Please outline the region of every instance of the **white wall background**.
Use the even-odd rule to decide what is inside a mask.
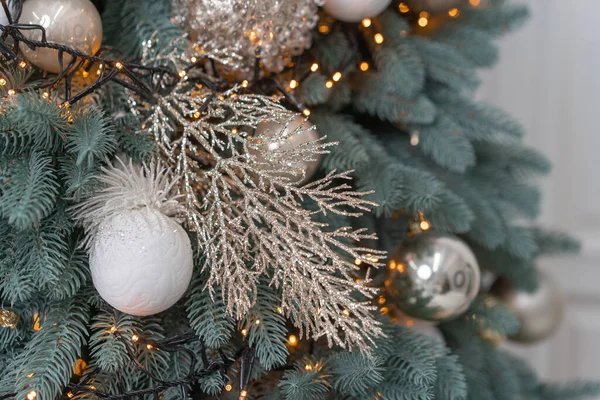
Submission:
[[[553,174],[543,182],[545,195],[541,220],[547,226],[564,228],[580,237],[584,245],[583,255],[576,258],[542,260],[541,267],[551,271],[563,288],[567,301],[566,320],[557,335],[547,342],[532,347],[516,348],[532,362],[543,377],[558,380],[578,378],[600,379],[600,125],[600,0],[512,0],[530,5],[533,17],[525,28],[503,39],[501,43],[501,61],[497,67],[483,73],[484,84],[479,93],[481,98],[501,106],[525,124],[528,134],[526,141],[549,156],[554,164]]]

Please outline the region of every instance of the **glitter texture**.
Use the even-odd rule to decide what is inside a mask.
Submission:
[[[318,6],[325,1],[299,0],[171,0],[174,20],[187,30],[199,53],[219,61],[231,71],[247,73],[253,69],[256,55],[260,54],[261,60],[265,69],[272,72],[279,72],[290,62],[292,57],[300,54],[311,45],[311,31],[318,21]]]
[[[371,300],[378,290],[370,285],[370,277],[353,262],[358,259],[377,268],[386,253],[360,246],[361,242],[377,238],[364,228],[329,227],[320,216],[331,213],[355,218],[376,205],[363,197],[372,192],[356,192],[349,183],[351,172],[331,172],[324,178],[302,185],[307,169],[303,167],[314,163],[334,145],[310,131],[315,129],[314,124],[297,122],[302,115],[284,108],[276,97],[246,93],[238,86],[220,92],[209,89],[211,78],[198,69],[193,69],[173,87],[163,84],[164,93],[151,104],[132,98],[131,111],[143,117],[138,134],[154,137],[161,159],[178,177],[178,200],[183,207],[188,229],[194,231],[207,273],[208,296],[220,289],[229,314],[238,320],[246,318],[253,308],[258,281],[266,276],[281,294],[281,311],[300,330],[300,335],[312,338],[326,337],[329,343],[368,352],[375,338],[381,334],[380,324],[375,320]],[[144,62],[167,61],[179,69],[185,63],[176,46],[170,46]],[[283,142],[291,142],[290,137],[312,137],[316,140],[299,141],[293,146],[279,146]],[[279,130],[256,130],[260,123],[272,123],[279,125]],[[153,42],[147,41],[148,54],[152,54]]]

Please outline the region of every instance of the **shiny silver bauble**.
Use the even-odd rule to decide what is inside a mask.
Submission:
[[[387,296],[391,298],[393,303],[408,315],[420,319],[441,322],[451,320],[465,312],[478,293],[480,285],[480,271],[476,258],[468,246],[461,240],[454,236],[432,232],[428,233],[419,233],[406,239],[393,253],[388,263],[388,275],[385,283]]]
[[[288,123],[280,123],[273,121],[266,121],[259,124],[256,129],[254,135],[257,140],[262,140],[264,144],[262,148],[263,153],[267,154],[276,150],[291,150],[305,143],[315,141],[320,138],[319,134],[312,123],[303,116],[299,115]],[[290,177],[294,181],[300,182],[309,180],[317,172],[323,155],[318,154],[314,154],[311,161],[302,161],[290,167],[293,172],[285,175]],[[276,135],[283,137],[288,139],[283,140],[273,141],[263,140]],[[266,158],[255,152],[255,155],[262,159]]]
[[[539,272],[538,289],[534,293],[530,293],[523,291],[514,289],[508,281],[503,279],[498,280],[491,290],[492,293],[498,297],[510,307],[517,317],[520,323],[520,327],[518,333],[510,337],[511,340],[521,343],[531,343],[543,340],[551,336],[558,328],[563,318],[564,312],[564,300],[554,280],[547,273]]]
[[[382,13],[391,3],[391,0],[325,0],[324,8],[326,12],[336,19],[346,22],[359,22],[365,18],[375,17]]]
[[[48,42],[65,45],[90,55],[95,53],[100,49],[103,34],[102,21],[98,11],[90,0],[29,0],[24,3],[19,23],[40,25],[45,28]],[[20,48],[27,60],[43,70],[54,73],[60,73],[60,66],[58,56],[58,50],[45,48],[38,48],[34,50],[22,43]],[[39,41],[43,38],[40,30],[29,30],[24,33],[28,38]],[[69,65],[72,57],[67,54],[63,54],[63,69]]]

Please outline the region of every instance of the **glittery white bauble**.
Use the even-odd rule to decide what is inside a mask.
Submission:
[[[311,32],[318,20],[318,5],[323,1],[302,0],[171,0],[173,16],[182,28],[190,32],[192,38],[202,50],[202,54],[209,55],[231,70],[248,74],[252,71],[258,49],[265,70],[279,72],[290,62],[292,57],[300,54],[311,45]]]
[[[46,31],[47,41],[68,46],[88,54],[93,54],[100,49],[103,31],[101,18],[96,8],[90,0],[27,0],[24,4],[19,23],[42,25]],[[43,48],[31,49],[21,42],[20,48],[26,59],[38,67],[49,72],[60,73],[60,67],[58,59],[58,50]],[[30,39],[41,41],[42,35],[41,30],[31,30],[23,33]],[[64,53],[63,58],[63,68],[66,68],[71,60],[71,56]]]
[[[286,140],[278,141],[265,142],[263,149],[268,152],[274,151],[279,149],[284,150],[291,150],[305,143],[317,140],[320,138],[319,134],[312,123],[299,115],[287,124],[283,124],[272,121],[266,121],[259,124],[256,129],[254,136],[257,137],[263,136],[268,137],[279,134],[283,130],[282,136],[287,138]],[[292,175],[300,182],[303,178],[302,171],[304,171],[304,180],[310,179],[318,170],[322,156],[316,153],[313,161],[302,161],[296,167],[299,173]]]
[[[140,209],[124,211],[109,218],[102,222],[92,244],[90,256],[90,265],[94,285],[103,299],[112,306],[122,312],[138,316],[145,316],[159,313],[173,306],[184,294],[190,284],[193,267],[193,254],[189,238],[184,230],[176,221],[156,210],[145,207]]]
[[[346,22],[360,22],[362,19],[376,16],[383,12],[390,4],[392,0],[325,0],[324,9],[332,16],[337,19]]]

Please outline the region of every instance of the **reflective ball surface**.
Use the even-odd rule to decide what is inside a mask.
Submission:
[[[392,0],[326,0],[324,6],[325,11],[336,19],[345,22],[359,22],[365,18],[375,17],[381,13],[391,4]]]
[[[391,298],[393,303],[409,316],[425,320],[440,322],[451,320],[466,311],[478,293],[480,285],[480,271],[476,258],[468,246],[461,240],[456,237],[440,233],[429,232],[416,234],[408,238],[395,249],[388,263],[388,275],[385,283],[387,296]]]
[[[270,121],[266,121],[259,124],[255,130],[254,137],[258,140],[263,142],[262,152],[266,154],[278,150],[291,150],[305,143],[317,140],[320,138],[319,134],[312,123],[303,116],[299,115],[287,124]],[[309,180],[318,170],[323,155],[315,154],[312,161],[303,161],[291,166],[295,173],[284,174],[299,182]],[[267,139],[276,135],[286,139],[271,141]],[[255,153],[261,159],[267,159],[257,152]],[[304,179],[302,174],[304,171]]]
[[[90,0],[27,0],[23,6],[23,11],[19,22],[26,24],[36,24],[45,27],[48,42],[69,46],[87,54],[93,54],[100,49],[103,34],[102,21],[98,11]],[[20,48],[27,60],[43,70],[54,73],[60,73],[60,67],[58,57],[58,50],[43,48],[31,49],[21,42]],[[41,30],[31,30],[24,33],[27,37],[41,42],[42,36]],[[71,56],[63,54],[63,68],[66,68],[71,60]]]
[[[508,281],[501,279],[496,282],[491,291],[509,306],[516,315],[520,323],[520,327],[518,333],[508,338],[514,341],[522,343],[534,343],[545,339],[551,336],[559,327],[564,315],[564,300],[557,285],[552,278],[546,273],[540,271],[538,274],[539,278],[537,291],[533,293],[528,293],[524,291],[514,289]]]

